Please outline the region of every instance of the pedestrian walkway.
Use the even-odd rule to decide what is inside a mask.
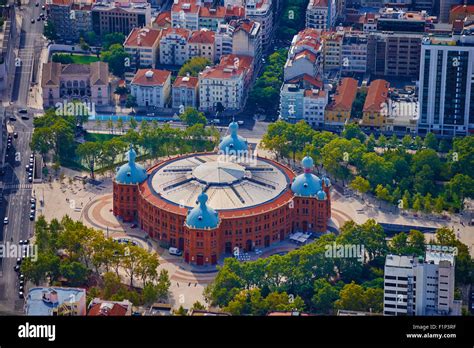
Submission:
[[[33,185],[29,183],[23,183],[21,184],[7,184],[4,186],[4,190],[10,190],[27,189],[32,189]]]

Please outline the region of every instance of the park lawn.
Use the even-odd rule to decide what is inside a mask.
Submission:
[[[86,141],[95,142],[101,142],[111,140],[111,139],[119,136],[120,135],[109,134],[97,133],[93,133],[87,132],[84,137],[84,138]]]
[[[72,60],[73,58],[73,63],[78,64],[89,64],[94,62],[99,61],[99,57],[98,59],[97,56],[85,55],[71,55]]]

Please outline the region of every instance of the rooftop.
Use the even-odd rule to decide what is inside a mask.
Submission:
[[[363,112],[369,112],[374,111],[376,112],[381,111],[388,99],[389,84],[387,81],[380,79],[371,82],[370,86],[369,86],[366,99],[363,108]]]
[[[355,99],[357,93],[358,87],[358,83],[356,79],[350,78],[343,78],[338,86],[337,85],[336,93],[333,97],[333,101],[327,108],[331,110],[345,111],[349,111],[352,109],[352,105]]]
[[[153,47],[158,41],[160,37],[161,31],[157,29],[145,28],[134,28],[126,39],[124,45],[125,46]]]
[[[198,85],[198,79],[197,77],[187,76],[178,76],[173,84],[173,87],[177,87],[194,88]]]
[[[192,32],[191,36],[188,41],[190,43],[197,43],[214,44],[215,40],[215,32],[205,29],[200,29],[202,30],[197,30]]]
[[[139,69],[136,73],[131,83],[131,84],[143,86],[155,86],[164,85],[169,78],[172,72],[166,70],[150,69]]]
[[[53,315],[53,310],[60,307],[64,303],[70,303],[72,299],[74,304],[81,301],[85,301],[86,291],[85,289],[77,288],[53,287],[35,287],[30,289],[25,301],[26,302],[25,307],[26,315],[31,316],[49,316]]]

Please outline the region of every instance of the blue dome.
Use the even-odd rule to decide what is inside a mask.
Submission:
[[[147,174],[145,168],[139,164],[135,163],[136,153],[131,144],[130,145],[130,149],[128,152],[128,162],[120,167],[117,172],[115,177],[115,181],[120,184],[137,184],[141,183],[147,179]]]
[[[306,169],[312,169],[314,165],[314,162],[312,158],[308,156],[304,157],[301,163],[303,168]]]
[[[315,196],[322,188],[321,180],[315,175],[311,173],[305,173],[296,177],[293,182],[291,186],[291,190],[293,191],[295,195],[308,197],[311,196]]]
[[[230,134],[223,138],[219,145],[219,150],[227,154],[236,154],[248,151],[248,144],[246,139],[238,135],[238,131],[239,125],[235,122],[231,122],[228,128]]]
[[[194,208],[189,211],[186,220],[186,225],[191,228],[198,229],[212,229],[217,227],[219,223],[218,213],[207,205],[208,198],[207,194],[203,192],[198,197],[198,205]]]
[[[327,198],[327,196],[325,192],[321,190],[317,193],[317,199],[320,200],[326,200]]]
[[[320,179],[315,175],[311,173],[314,163],[313,159],[307,155],[301,162],[304,169],[304,173],[296,177],[292,183],[291,188],[295,195],[308,197],[311,196],[315,196],[322,188],[322,183]]]

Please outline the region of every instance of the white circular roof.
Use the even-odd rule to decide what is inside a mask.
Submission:
[[[217,161],[207,162],[199,165],[193,169],[192,174],[194,178],[199,181],[206,184],[230,184],[239,180],[243,178],[245,174],[245,168],[237,163]]]
[[[151,188],[153,193],[174,204],[189,208],[195,207],[198,195],[205,190],[209,198],[207,204],[212,208],[220,210],[242,209],[263,204],[276,198],[288,188],[290,181],[282,169],[271,162],[263,159],[246,159],[239,162],[222,160],[222,156],[217,154],[194,154],[187,157],[183,157],[170,161],[159,167],[151,174]]]

